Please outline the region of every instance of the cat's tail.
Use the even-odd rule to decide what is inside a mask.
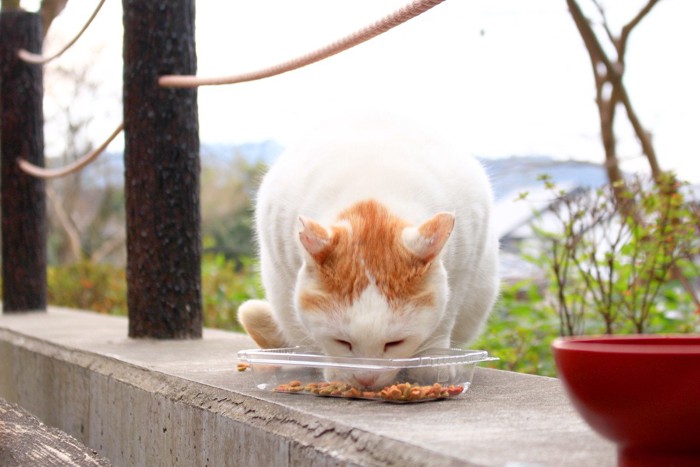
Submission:
[[[239,307],[237,315],[239,322],[251,338],[262,348],[278,348],[286,346],[286,342],[274,317],[270,303],[263,300],[248,300]]]

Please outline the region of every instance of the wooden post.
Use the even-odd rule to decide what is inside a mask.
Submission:
[[[130,337],[173,338],[198,338],[202,332],[200,191],[199,184],[200,171],[197,100],[196,89],[172,89],[158,87],[157,78],[164,74],[196,74],[196,60],[194,33],[195,0],[123,0],[124,17],[124,109],[125,131],[125,176],[127,239],[127,275]]]
[[[2,265],[3,309],[4,313],[20,311],[45,311],[47,303],[47,259],[46,194],[44,181],[26,174],[19,169],[16,160],[21,157],[38,166],[44,166],[43,103],[43,72],[40,65],[30,65],[19,60],[16,53],[21,47],[35,53],[41,53],[42,35],[42,24],[40,15],[19,10],[0,12],[0,149],[1,153]]]

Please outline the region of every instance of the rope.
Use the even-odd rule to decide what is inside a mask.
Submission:
[[[165,75],[159,78],[159,85],[166,87],[186,88],[207,85],[217,85],[232,84],[257,80],[282,74],[311,64],[332,56],[369,40],[421,14],[439,4],[445,0],[415,0],[391,14],[360,30],[317,50],[293,59],[264,69],[225,77],[215,77],[207,78],[192,76]]]
[[[95,10],[86,23],[76,36],[61,49],[56,53],[50,56],[45,56],[32,53],[24,49],[20,49],[18,52],[18,57],[25,62],[35,64],[45,64],[60,56],[72,46],[74,45],[81,36],[87,29],[97,15],[101,8],[105,2],[105,0],[100,0]]]
[[[37,166],[21,158],[16,159],[21,170],[30,175],[44,179],[58,178],[78,171],[96,159],[121,132],[124,128],[124,124],[122,121],[119,125],[103,144],[98,147],[81,158],[61,168],[49,169]]]

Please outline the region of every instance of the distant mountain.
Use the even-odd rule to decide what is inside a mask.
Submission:
[[[566,160],[557,160],[547,156],[512,156],[507,158],[491,159],[479,158],[489,174],[493,188],[495,199],[500,201],[507,197],[515,197],[521,192],[534,187],[542,187],[542,182],[537,178],[544,174],[549,175],[556,184],[565,189],[588,187],[598,188],[607,182],[607,175],[602,165],[589,162]]]
[[[583,188],[599,188],[607,183],[607,173],[602,165],[587,162],[567,160],[563,161],[544,156],[525,156],[499,159],[481,159],[491,178],[495,198],[493,217],[496,230],[504,246],[521,241],[521,239],[532,235],[530,223],[535,213],[544,210],[552,201],[552,193],[545,188],[543,181],[537,180],[544,174],[548,175],[559,191],[571,192]],[[519,201],[521,193],[528,193],[527,201]]]
[[[201,143],[200,148],[201,163],[203,167],[230,167],[230,163],[237,157],[241,157],[251,164],[263,163],[271,164],[284,148],[278,142],[271,140],[236,145],[228,144],[213,144]],[[98,159],[83,169],[85,182],[95,187],[110,185],[115,186],[123,185],[124,173],[123,152],[108,152],[99,156]]]
[[[537,181],[538,177],[545,173],[549,174],[555,182],[563,188],[571,186],[580,187],[595,187],[603,185],[608,179],[602,165],[587,162],[573,161],[559,161],[547,156],[512,156],[498,159],[479,158],[489,174],[497,201],[515,197],[519,193],[535,186],[542,187],[542,182]],[[228,144],[214,144],[202,143],[200,151],[202,167],[227,167],[236,158],[241,157],[251,164],[261,163],[270,164],[277,158],[284,148],[281,144],[273,140],[262,141],[236,145]],[[85,179],[91,181],[97,186],[123,184],[124,171],[123,154],[112,152],[103,154],[92,164],[85,168]]]
[[[524,189],[529,186],[536,185],[541,186],[542,182],[537,180],[540,175],[547,173],[559,185],[563,186],[572,184],[578,187],[598,187],[607,182],[607,175],[602,165],[588,162],[576,161],[561,161],[548,156],[534,155],[532,156],[513,156],[497,159],[481,158],[477,157],[485,167],[490,176],[496,200],[499,200],[512,193],[514,189]],[[203,143],[201,147],[202,165],[207,166],[227,165],[236,157],[242,157],[251,164],[262,162],[270,165],[277,158],[284,148],[281,144],[273,140],[262,141],[238,145],[214,144]]]
[[[212,144],[202,143],[200,149],[201,158],[203,166],[210,166],[227,165],[236,157],[242,157],[247,161],[252,164],[260,163],[271,164],[284,149],[282,145],[273,140],[267,140],[263,141],[235,145],[225,144]]]
[[[565,160],[557,160],[551,157],[542,155],[514,156],[495,159],[477,157],[485,167],[490,176],[496,199],[500,199],[515,188],[533,184],[542,185],[536,180],[543,174],[549,174],[556,183],[574,182],[577,186],[596,187],[603,185],[607,180],[607,175],[602,165],[588,162]],[[259,142],[255,142],[238,145],[216,144],[201,144],[202,165],[209,165],[228,164],[235,157],[242,157],[252,164],[260,162],[271,164],[285,148],[273,139]]]

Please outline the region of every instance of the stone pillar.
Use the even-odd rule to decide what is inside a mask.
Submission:
[[[123,0],[124,18],[124,94],[125,146],[125,180],[127,235],[127,276],[130,337],[171,338],[198,338],[202,332],[200,182],[197,89],[160,88],[156,80],[163,74],[196,74],[196,58],[194,34],[195,0]]]
[[[43,101],[43,71],[40,65],[27,64],[18,59],[17,52],[21,47],[33,53],[41,53],[42,37],[41,16],[16,9],[0,12],[0,146],[1,155],[2,265],[2,296],[4,312],[29,311],[45,311],[47,304],[47,240],[46,195],[44,181],[26,174],[20,170],[16,160],[20,157],[36,165],[44,166]]]

